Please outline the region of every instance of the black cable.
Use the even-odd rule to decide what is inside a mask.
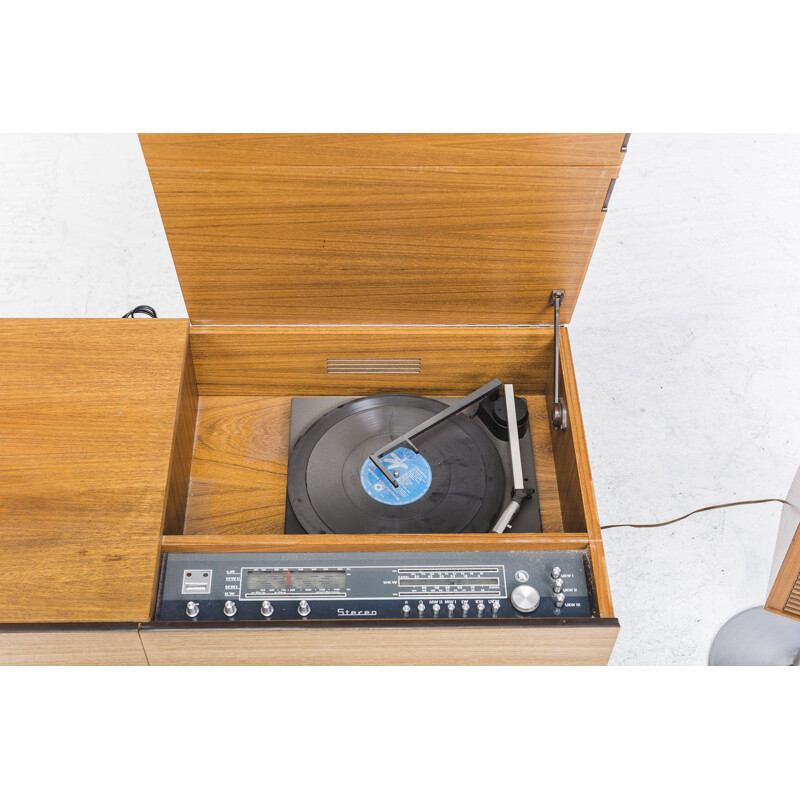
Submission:
[[[137,314],[144,314],[151,318],[157,318],[157,313],[150,305],[139,305],[134,308],[125,314],[124,314],[122,318],[133,318]]]
[[[667,526],[683,520],[695,514],[713,510],[743,505],[760,504],[773,502],[777,502],[786,505],[791,505],[787,500],[776,498],[745,501],[739,501],[709,506],[697,509],[677,518],[658,523],[640,524],[634,524],[626,523],[601,526],[601,530],[623,527],[642,528],[653,528]]]

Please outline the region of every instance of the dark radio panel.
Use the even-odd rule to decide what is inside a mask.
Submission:
[[[593,612],[583,551],[545,551],[469,552],[371,553],[167,554],[156,616],[157,621],[297,622],[304,620],[350,620],[368,618],[376,620],[432,620],[483,619],[589,618]]]

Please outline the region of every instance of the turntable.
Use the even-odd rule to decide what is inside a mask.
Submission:
[[[617,635],[567,329],[627,144],[622,134],[156,135],[140,138],[190,319],[0,320],[6,358],[0,366],[0,437],[7,443],[0,455],[0,663],[301,664],[605,664]]]
[[[506,386],[504,398],[499,396],[500,381],[493,380],[464,399],[443,401],[411,395],[379,395],[361,398],[295,398],[292,402],[285,531],[289,533],[390,533],[505,532],[513,521],[524,531],[542,531],[535,486],[535,471],[526,400],[514,397],[512,384]],[[510,434],[508,420],[513,420]]]

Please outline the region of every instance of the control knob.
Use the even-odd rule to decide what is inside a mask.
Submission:
[[[425,610],[425,606],[424,602],[420,601],[418,604],[417,608],[420,615],[422,615],[423,614]]]
[[[191,618],[194,618],[198,616],[200,611],[200,607],[198,603],[194,601],[188,601],[186,605],[186,615]]]
[[[233,617],[237,613],[237,609],[236,605],[233,601],[229,600],[224,603],[223,611],[224,615],[228,617]]]
[[[441,605],[437,602],[435,602],[432,607],[434,614],[434,616],[438,616],[439,612],[441,609]]]
[[[559,593],[563,587],[564,583],[563,579],[559,578],[558,578],[554,580],[554,591],[555,593]]]
[[[539,606],[540,598],[539,592],[532,586],[525,584],[520,584],[511,592],[510,601],[513,607],[518,611],[522,613],[531,613]]]
[[[450,600],[447,604],[448,616],[452,616],[455,610],[456,606],[454,602]]]
[[[297,610],[299,615],[305,617],[309,615],[311,611],[311,607],[307,600],[301,600],[298,606]]]
[[[554,597],[555,605],[557,609],[563,607],[565,600],[565,593],[557,593]]]
[[[272,605],[268,600],[264,600],[261,605],[260,612],[264,617],[269,617],[273,615],[274,609]]]

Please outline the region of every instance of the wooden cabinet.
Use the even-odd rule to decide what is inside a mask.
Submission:
[[[1,644],[10,624],[134,622],[150,663],[605,663],[617,632],[606,569],[567,327],[560,328],[560,390],[570,418],[566,431],[551,428],[554,338],[550,291],[566,290],[560,321],[569,323],[603,218],[603,207],[622,160],[623,134],[386,135],[144,135],[140,137],[191,320],[7,320],[0,325],[4,349],[3,381],[12,388],[0,401],[0,434],[8,445],[0,456],[0,567],[14,579],[0,590],[0,662],[21,658]],[[356,395],[390,391],[457,397],[498,376],[529,400],[543,533],[289,536],[283,532],[290,397],[307,395]],[[397,628],[242,630],[204,628],[175,630],[152,622],[160,553],[491,550],[579,549],[587,554],[597,612],[579,624],[471,629],[470,634]],[[413,365],[414,369],[341,371],[335,365],[377,359]]]
[[[0,573],[0,623],[59,623],[140,622],[150,618],[154,605],[165,517],[169,515],[170,483],[179,465],[171,463],[185,361],[188,324],[182,320],[0,320]],[[172,490],[174,505],[185,504],[186,488]]]

